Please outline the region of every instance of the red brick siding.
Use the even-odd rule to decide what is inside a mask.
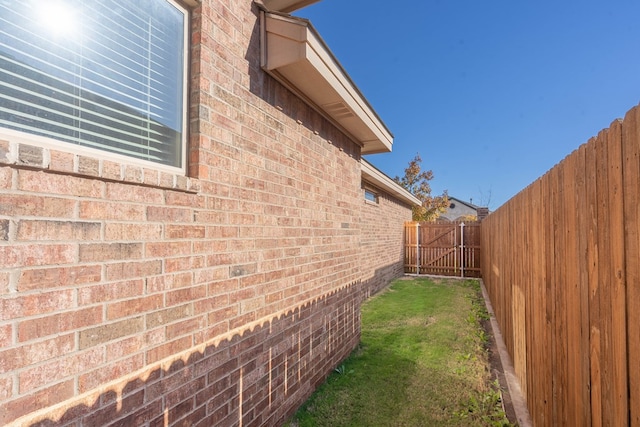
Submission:
[[[113,378],[102,376],[104,370],[91,371],[79,381],[95,382],[90,392],[29,418],[29,425],[63,425],[72,424],[98,426],[163,425],[237,425],[250,426],[281,425],[359,341],[360,310],[357,284],[337,290],[279,316],[254,324],[242,334],[232,334],[229,339],[219,339],[174,355],[173,359],[143,367],[136,355],[110,365]],[[6,413],[22,414],[68,399],[73,395],[73,381],[66,381],[23,396],[4,405]],[[96,387],[114,379],[104,391]],[[133,375],[126,375],[132,366],[139,368]],[[73,362],[82,363],[89,358],[79,358]]]
[[[378,204],[364,200],[364,189],[362,190],[361,215],[361,236],[360,255],[364,297],[366,298],[378,292],[388,285],[390,281],[404,274],[404,222],[411,220],[411,208],[408,204],[381,190],[375,188],[370,183],[365,183],[366,187],[373,189],[378,196]]]
[[[83,425],[280,425],[358,342],[360,304],[363,278],[376,290],[397,273],[392,249],[388,260],[360,254],[365,246],[382,247],[372,239],[374,214],[363,213],[358,146],[314,111],[260,70],[257,10],[249,1],[205,0],[192,14],[193,34],[189,160],[188,177],[57,149],[43,148],[16,140],[0,141],[0,424]],[[383,233],[386,251],[403,235],[394,218]],[[388,204],[395,218],[400,205]]]

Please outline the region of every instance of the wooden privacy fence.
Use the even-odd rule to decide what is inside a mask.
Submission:
[[[484,220],[482,224],[483,259],[482,264],[483,277],[532,417],[535,426],[628,426],[640,426],[640,110],[637,106],[626,115],[624,121],[616,121]]]
[[[405,222],[405,273],[468,277],[480,277],[480,224],[473,222],[466,223],[460,222],[442,223],[420,222]]]

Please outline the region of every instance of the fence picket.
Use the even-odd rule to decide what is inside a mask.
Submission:
[[[608,194],[609,188],[608,169],[607,130],[603,130],[599,134],[596,141],[597,159],[597,182],[598,204],[598,237],[599,259],[599,272],[598,276],[600,299],[599,297],[600,313],[599,333],[600,341],[600,356],[601,388],[603,397],[610,396],[614,389],[612,383],[612,374],[610,362],[612,356],[611,341],[611,316],[608,310],[611,306],[611,258],[608,252],[611,232],[608,226],[608,218],[610,211]],[[604,398],[602,402],[602,415],[611,414],[613,405],[610,399]]]
[[[600,344],[600,304],[599,273],[598,228],[598,203],[597,168],[596,161],[597,157],[596,146],[596,140],[592,138],[587,147],[585,170],[589,171],[586,184],[587,192],[588,225],[587,232],[588,241],[587,248],[589,292],[589,297],[590,367],[591,409],[592,427],[602,426],[602,392],[600,362],[601,357]]]
[[[525,333],[526,327],[525,322],[526,302],[525,298],[526,282],[515,278],[521,277],[524,270],[523,261],[521,257],[515,265],[512,273],[513,287],[513,303],[511,303],[514,334],[514,344],[513,363],[516,374],[521,378],[525,378],[521,386],[526,387],[526,337]],[[518,253],[524,253],[526,249],[524,239],[526,234],[524,230],[525,204],[520,204],[514,207],[513,214],[514,251]]]
[[[623,124],[622,140],[623,168],[625,248],[627,291],[627,326],[628,360],[627,364],[629,380],[629,394],[630,426],[635,427],[640,427],[640,368],[640,313],[640,213],[640,143],[640,109],[635,109],[626,114]]]
[[[610,305],[606,310],[610,318],[609,343],[611,354],[607,359],[608,364],[607,368],[611,375],[611,396],[608,400],[611,404],[611,420],[613,425],[620,426],[628,425],[627,351],[626,330],[626,295],[624,219],[622,177],[621,121],[615,121],[611,125],[607,134],[608,176],[608,196],[609,224],[605,225],[609,230],[610,285]]]
[[[545,335],[546,342],[545,349],[549,375],[544,388],[550,390],[550,396],[556,396],[558,389],[556,346],[554,339],[556,336],[555,323],[556,319],[555,312],[556,271],[555,267],[556,245],[555,237],[556,227],[554,215],[555,201],[555,196],[557,181],[555,177],[558,169],[554,168],[545,176],[545,198],[546,202],[545,217],[545,267],[546,271],[545,282],[545,305],[547,324]],[[545,410],[548,415],[547,419],[557,419],[558,415],[558,403],[557,398],[549,399],[549,403]]]
[[[570,402],[571,407],[570,417],[576,420],[577,425],[590,425],[590,408],[589,375],[589,294],[587,268],[587,237],[583,230],[588,230],[588,224],[586,216],[586,183],[585,168],[586,146],[582,145],[573,156],[573,174],[574,178],[573,207],[573,234],[570,238],[574,245],[573,250],[576,255],[574,262],[571,262],[567,275],[575,277],[571,291],[570,311],[568,321],[569,328],[568,333],[573,342],[569,349],[569,358],[570,377],[569,388],[573,393],[573,398]]]
[[[547,336],[548,328],[546,314],[546,263],[545,250],[546,242],[544,230],[544,223],[546,210],[544,200],[546,183],[543,179],[539,179],[532,185],[532,201],[534,212],[532,223],[532,257],[533,299],[529,304],[530,317],[533,324],[533,344],[529,347],[533,353],[530,358],[533,365],[528,369],[533,385],[529,390],[528,394],[532,407],[531,416],[541,424],[545,426],[545,421],[550,419],[549,410],[551,402],[543,397],[550,391],[549,380],[551,375],[549,359],[545,351],[550,351]]]
[[[581,399],[579,411],[582,413],[583,425],[591,425],[591,413],[589,409],[591,404],[590,381],[590,328],[589,287],[588,240],[589,220],[588,216],[587,193],[586,160],[587,152],[586,145],[582,145],[578,152],[577,173],[578,173],[576,194],[578,226],[578,264],[579,280],[581,351],[580,349],[581,361],[582,380],[578,385],[581,390]]]

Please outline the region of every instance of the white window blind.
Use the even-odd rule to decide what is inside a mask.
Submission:
[[[13,0],[0,2],[0,126],[176,167],[183,167],[185,126],[185,77],[187,13],[169,0]]]

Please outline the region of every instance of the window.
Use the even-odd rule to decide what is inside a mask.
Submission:
[[[17,1],[0,1],[0,127],[11,129],[183,169],[185,154],[186,92],[186,51],[188,20],[187,11],[170,0],[21,0]]]
[[[368,189],[365,189],[365,200],[374,203],[378,204],[378,195],[374,192]]]

